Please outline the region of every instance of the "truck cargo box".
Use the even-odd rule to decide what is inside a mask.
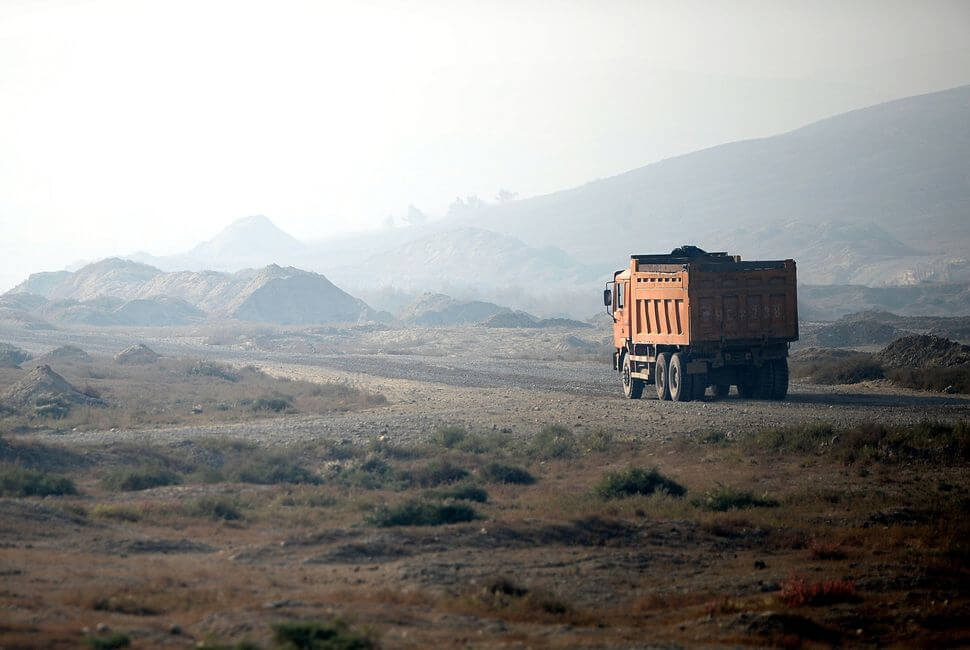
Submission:
[[[632,255],[627,269],[616,272],[607,292],[614,322],[614,367],[621,372],[625,360],[634,379],[653,381],[658,374],[665,375],[668,368],[657,366],[657,358],[668,365],[674,355],[678,355],[673,371],[683,375],[692,374],[698,385],[706,381],[722,393],[726,383],[737,385],[742,393],[751,392],[749,384],[769,381],[759,375],[784,375],[785,393],[787,389],[787,360],[782,368],[776,360],[787,358],[788,343],[798,339],[798,323],[795,262],[791,259],[775,261],[742,261],[738,256],[702,252],[696,255]],[[777,395],[782,389],[777,387],[768,392]],[[694,388],[695,397],[702,393],[701,388]]]

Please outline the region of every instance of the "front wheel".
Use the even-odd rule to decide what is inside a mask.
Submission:
[[[656,356],[655,369],[655,381],[657,396],[659,400],[668,400],[671,398],[670,389],[668,382],[668,372],[669,368],[666,354],[661,353]]]
[[[624,355],[624,359],[621,372],[624,396],[628,399],[640,399],[644,389],[644,380],[632,376],[633,370],[633,364],[628,355]]]

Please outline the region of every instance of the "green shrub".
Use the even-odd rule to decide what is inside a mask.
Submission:
[[[108,636],[98,637],[90,637],[85,640],[85,643],[94,650],[113,650],[130,646],[130,637],[121,633],[115,633]]]
[[[803,453],[815,451],[824,443],[828,444],[834,436],[834,430],[830,424],[802,424],[785,427],[765,429],[744,436],[745,442],[759,449],[782,453]]]
[[[186,373],[191,376],[202,376],[218,378],[230,382],[236,382],[240,380],[240,375],[230,366],[210,361],[200,360],[191,365]]]
[[[292,399],[288,397],[263,397],[253,401],[252,406],[252,410],[257,411],[271,411],[279,413],[292,407]]]
[[[189,515],[209,518],[215,520],[232,521],[242,519],[243,515],[229,499],[217,497],[203,497],[192,503],[187,509]]]
[[[675,496],[683,496],[686,492],[686,488],[661,474],[657,468],[653,468],[648,471],[637,467],[630,467],[625,470],[605,474],[595,488],[595,494],[604,499],[613,499],[636,495],[647,495],[660,492]]]
[[[745,491],[725,486],[718,485],[692,501],[695,506],[717,512],[724,512],[734,509],[742,509],[758,507],[775,507],[779,505],[778,501],[764,497],[757,497],[749,491]]]
[[[889,370],[887,374],[892,381],[901,386],[914,389],[941,392],[946,391],[958,393],[970,393],[970,364],[950,367],[908,368],[898,368]]]
[[[482,454],[501,451],[508,448],[511,444],[511,437],[506,431],[486,434],[480,433],[470,433],[456,446],[462,451],[477,454]]]
[[[274,640],[282,649],[303,650],[371,650],[377,647],[371,639],[351,629],[340,620],[328,623],[318,622],[288,622],[273,625]]]
[[[299,465],[282,456],[270,456],[252,460],[237,471],[235,477],[238,482],[269,485],[274,484],[298,484],[303,483],[318,484],[322,481],[319,476]]]
[[[76,486],[69,478],[40,471],[27,469],[14,465],[0,466],[0,495],[17,497],[59,495],[70,495],[77,494]]]
[[[607,451],[612,447],[614,440],[612,432],[602,429],[597,429],[580,437],[580,447],[587,453],[602,453]]]
[[[411,500],[395,506],[381,506],[371,513],[367,519],[368,523],[381,527],[404,526],[433,526],[472,521],[480,517],[474,509],[467,505],[446,503],[442,504],[415,500]]]
[[[459,467],[446,460],[436,460],[422,467],[416,468],[409,473],[410,478],[413,483],[422,487],[434,487],[445,484],[458,482],[466,478],[469,473],[466,469]]]
[[[494,462],[488,464],[483,468],[482,473],[483,477],[489,482],[500,483],[526,485],[530,485],[536,483],[536,479],[527,469],[520,467]]]
[[[121,469],[109,474],[102,482],[105,487],[113,490],[132,491],[139,491],[164,486],[180,484],[181,480],[179,475],[169,470],[159,467],[146,466],[134,469]]]
[[[463,442],[468,435],[468,433],[463,427],[455,426],[440,427],[435,434],[435,439],[438,444],[448,448],[453,448],[460,443]]]
[[[470,501],[484,503],[488,502],[488,495],[487,491],[480,487],[469,485],[465,485],[452,488],[431,493],[430,495],[438,498]]]
[[[570,458],[576,456],[578,452],[578,446],[575,434],[569,428],[559,425],[545,425],[529,443],[526,450],[528,455],[532,458],[541,459],[553,459]]]

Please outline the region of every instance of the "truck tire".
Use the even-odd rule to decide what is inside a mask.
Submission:
[[[774,389],[775,361],[768,361],[761,366],[759,372],[759,377],[756,390],[756,398],[761,399],[773,399]]]
[[[628,355],[624,355],[623,360],[621,374],[624,396],[628,399],[640,399],[644,389],[644,381],[638,378],[632,377],[633,365]]]
[[[668,380],[670,397],[671,401],[682,402],[690,401],[693,397],[693,377],[686,372],[687,361],[684,354],[676,353],[671,356],[668,368]]]
[[[666,354],[661,353],[656,356],[655,369],[655,374],[654,372],[656,390],[658,399],[662,401],[670,399],[670,392],[668,382],[668,362]]]
[[[781,359],[773,362],[773,383],[771,399],[778,400],[784,400],[787,395],[789,384],[789,369],[787,359]]]
[[[740,396],[745,399],[752,399],[757,397],[757,393],[760,382],[760,369],[754,366],[749,366],[739,371],[737,388]]]
[[[714,385],[714,389],[713,392],[716,399],[724,398],[728,396],[730,391],[730,384],[724,383],[719,383]]]

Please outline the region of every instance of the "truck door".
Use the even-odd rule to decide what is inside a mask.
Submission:
[[[615,348],[624,347],[627,339],[631,336],[630,321],[630,295],[629,297],[630,284],[629,280],[616,281],[614,316],[616,320],[614,331],[615,343]]]

